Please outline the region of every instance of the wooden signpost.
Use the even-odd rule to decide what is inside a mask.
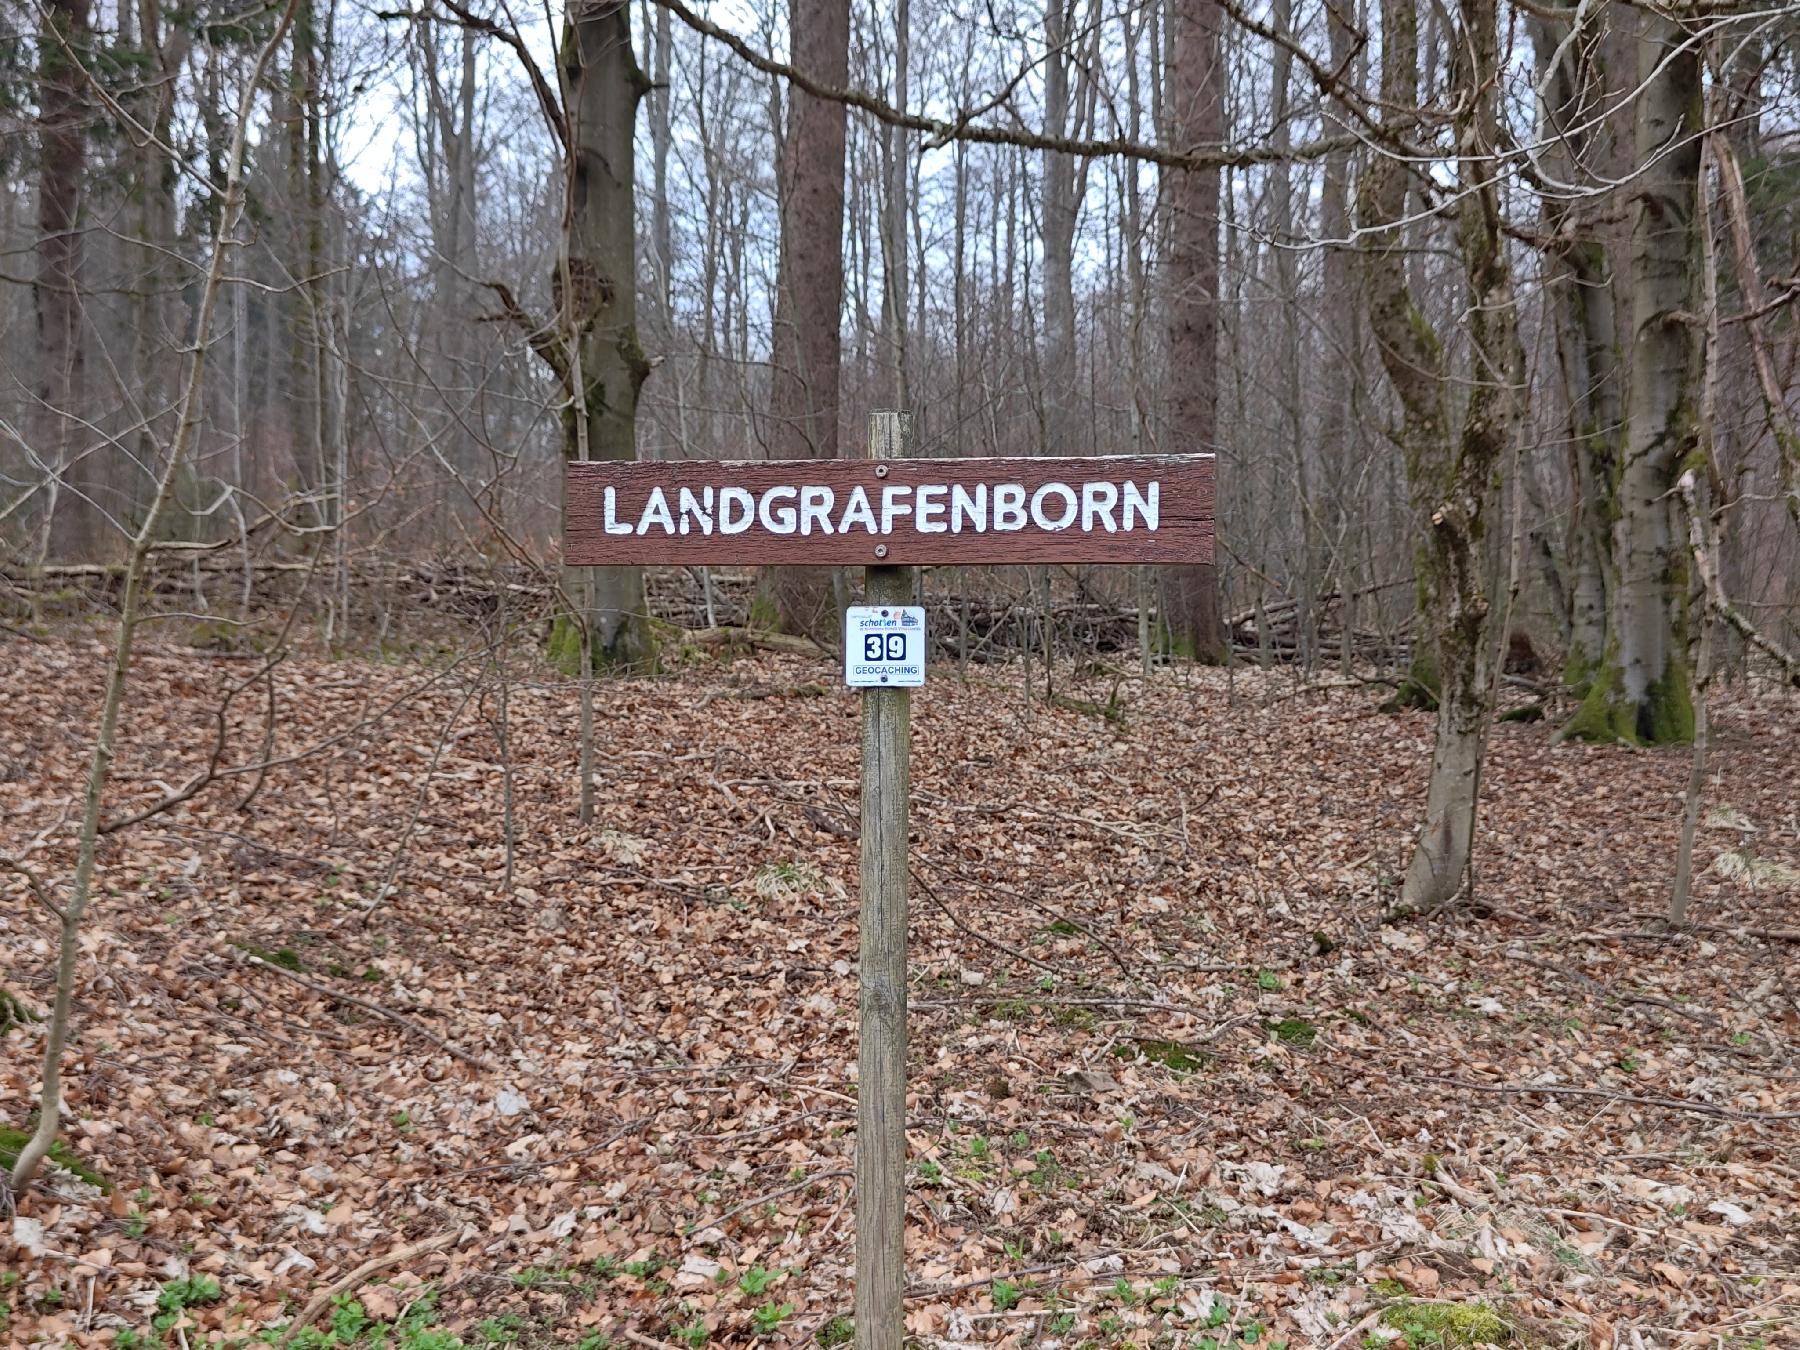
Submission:
[[[787,461],[574,462],[568,465],[564,561],[571,566],[776,564],[815,565],[1189,564],[1212,561],[1214,496],[1212,456],[907,459],[885,444],[881,454],[862,459]]]
[[[1213,559],[1213,456],[912,460],[910,415],[880,411],[871,417],[866,458],[833,461],[577,462],[567,466],[564,562],[576,566],[695,564],[865,566],[864,609],[900,614],[913,601],[915,565],[1100,564],[1203,564]],[[862,731],[855,1343],[857,1350],[899,1350],[904,1340],[903,1299],[910,689],[886,682],[862,688]],[[885,622],[920,623],[913,612]],[[860,663],[846,657],[847,681]]]

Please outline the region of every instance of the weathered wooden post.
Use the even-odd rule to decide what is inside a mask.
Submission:
[[[855,1344],[859,1350],[900,1350],[903,1340],[907,972],[910,689],[903,687],[863,688],[861,800],[858,1119],[855,1156],[856,1222]],[[869,417],[868,456],[882,464],[909,456],[911,414],[884,410]],[[865,605],[910,605],[914,599],[914,568],[873,564],[865,570]]]

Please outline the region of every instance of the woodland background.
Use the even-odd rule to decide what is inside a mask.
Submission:
[[[854,704],[827,664],[853,575],[561,568],[557,549],[563,460],[842,455],[876,408],[908,408],[924,456],[1212,451],[1219,456],[1219,561],[1208,569],[924,569],[938,671],[919,701],[909,1328],[927,1342],[1095,1345],[1778,1345],[1794,1324],[1796,717],[1800,670],[1799,12],[1790,4],[1159,0],[509,5],[0,0],[0,830],[3,1197],[17,1265],[0,1272],[0,1332],[24,1344],[577,1345],[843,1342],[853,1048]]]

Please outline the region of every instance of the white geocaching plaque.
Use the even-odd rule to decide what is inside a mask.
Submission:
[[[844,642],[846,685],[853,688],[916,687],[924,684],[926,663],[925,612],[921,606],[850,606],[845,613]]]

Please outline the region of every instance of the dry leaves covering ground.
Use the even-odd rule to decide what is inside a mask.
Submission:
[[[1120,686],[1124,722],[1020,699],[1016,675],[938,673],[915,703],[908,1324],[924,1346],[1800,1345],[1799,945],[1743,931],[1793,928],[1800,724],[1792,701],[1738,702],[1719,714],[1692,934],[1660,932],[1687,754],[1555,747],[1544,725],[1496,728],[1478,864],[1480,911],[1384,924],[1424,783],[1430,718],[1377,714],[1378,690],[1297,694],[1291,675],[1172,673]],[[271,770],[226,776],[171,812],[109,837],[81,969],[68,1136],[111,1192],[59,1172],[17,1202],[0,1267],[13,1344],[229,1345],[278,1327],[369,1259],[392,1257],[316,1314],[295,1345],[792,1345],[841,1342],[851,1296],[857,703],[819,663],[762,656],[602,689],[598,822],[577,825],[575,691],[542,671],[515,671],[505,756],[492,668],[479,656],[432,666],[289,660],[232,708],[225,767],[260,759],[272,707]],[[0,852],[16,852],[75,805],[103,663],[94,644],[7,642],[0,700]],[[167,648],[137,660],[113,813],[152,802],[207,763],[220,693],[255,666]],[[13,884],[0,915],[0,982],[47,1006],[51,927]],[[27,1124],[42,1029],[4,1040],[0,1123]],[[504,785],[516,794],[514,885],[505,887]],[[52,845],[32,864],[63,876],[70,855]]]

